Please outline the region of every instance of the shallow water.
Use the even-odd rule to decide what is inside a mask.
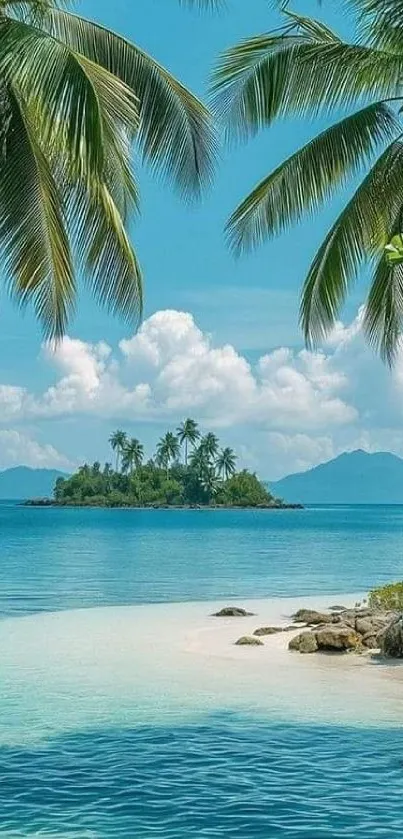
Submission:
[[[343,591],[366,591],[372,584],[403,576],[403,508],[346,508],[277,513],[67,510],[36,510],[0,505],[0,679],[0,835],[9,839],[38,836],[63,839],[238,837],[242,839],[395,839],[402,831],[403,754],[403,670],[398,665],[385,667],[366,659],[291,655],[286,650],[287,636],[267,639],[263,648],[235,648],[236,637],[268,622],[288,621],[290,613],[314,591],[318,607],[349,598]],[[216,605],[223,605],[238,596],[257,616],[233,622],[210,617]],[[253,599],[279,594],[283,599]]]
[[[351,507],[307,509],[300,511],[184,511],[166,510],[152,511],[85,509],[39,509],[0,504],[0,614],[19,614],[34,611],[135,603],[210,600],[219,598],[291,596],[366,590],[374,585],[393,579],[403,579],[403,507]]]

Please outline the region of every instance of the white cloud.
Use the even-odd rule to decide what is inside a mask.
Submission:
[[[63,455],[58,452],[51,444],[40,444],[23,433],[13,429],[6,430],[0,430],[0,468],[6,468],[22,464],[37,468],[54,468],[67,469],[72,466],[71,462]]]
[[[403,453],[403,436],[400,429],[403,412],[403,352],[391,374],[367,348],[362,337],[362,310],[350,325],[338,323],[323,349],[313,352],[279,348],[262,356],[253,364],[230,344],[217,345],[197,326],[191,313],[166,310],[157,312],[145,321],[137,334],[121,342],[115,350],[104,342],[93,344],[67,337],[54,349],[44,348],[44,361],[54,368],[55,383],[42,393],[35,394],[26,389],[9,385],[0,385],[0,422],[14,423],[31,420],[87,416],[114,422],[162,422],[173,425],[186,414],[195,416],[204,427],[222,428],[242,452],[242,459],[274,478],[287,471],[307,468],[344,450],[360,446],[370,449],[387,447]]]

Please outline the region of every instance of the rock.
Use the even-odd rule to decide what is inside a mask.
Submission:
[[[242,637],[238,639],[235,643],[235,645],[242,646],[263,646],[263,642],[258,638],[253,636],[242,636]]]
[[[347,611],[347,607],[340,605],[333,605],[329,607],[329,611],[334,612],[340,612]]]
[[[369,633],[375,634],[372,622],[367,618],[363,618],[359,617],[361,618],[356,618],[355,624],[355,628],[358,633],[364,636]]]
[[[270,626],[268,627],[261,627],[255,630],[253,634],[255,636],[266,636],[281,633],[284,631],[283,628],[279,627],[274,627]],[[291,628],[295,629],[295,627]]]
[[[291,639],[288,646],[290,650],[296,650],[303,654],[308,654],[315,653],[318,649],[315,633],[310,631],[306,631],[301,633],[295,637]]]
[[[329,617],[326,613],[321,613],[315,610],[305,609],[303,608],[299,610],[292,616],[294,621],[297,623],[305,623],[311,625],[316,625],[329,622]]]
[[[219,612],[213,614],[213,616],[218,617],[241,617],[252,616],[253,614],[240,607],[234,606],[223,607]]]
[[[362,645],[369,649],[377,649],[378,647],[377,636],[372,632],[370,632],[362,636]]]
[[[403,658],[403,613],[396,618],[384,629],[377,635],[377,641],[382,653],[386,656],[396,658]]]
[[[348,628],[340,628],[333,626],[331,626],[316,630],[315,636],[319,650],[340,651],[344,651],[356,649],[360,645],[361,639],[359,635],[352,629]]]

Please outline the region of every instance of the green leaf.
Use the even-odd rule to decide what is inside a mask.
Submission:
[[[187,197],[198,195],[205,184],[211,181],[216,155],[216,146],[211,117],[205,106],[165,69],[135,45],[101,26],[63,11],[55,9],[49,13],[48,24],[50,32],[74,50],[105,68],[132,89],[139,102],[140,125],[137,139],[146,160],[151,164],[152,168],[161,172],[175,183],[183,195]]]
[[[29,110],[19,91],[9,89],[9,125],[7,139],[0,157],[0,210],[1,216],[0,237],[5,259],[3,263],[11,292],[23,306],[32,300],[47,338],[58,338],[63,334],[69,313],[74,303],[75,287],[71,255],[66,227],[66,219],[58,188],[46,158],[37,142],[35,128],[30,118]]]
[[[252,248],[279,233],[294,222],[300,220],[306,211],[312,212],[331,196],[335,189],[358,171],[361,166],[371,158],[382,143],[390,142],[399,127],[394,114],[385,104],[376,103],[332,126],[320,134],[280,165],[275,171],[262,181],[242,203],[232,216],[227,227],[230,243],[236,251]]]
[[[214,106],[235,136],[252,135],[278,117],[297,115],[302,116],[329,113],[341,107],[346,110],[369,101],[371,97],[378,100],[402,95],[401,82],[403,70],[403,57],[371,49],[361,45],[342,43],[335,35],[332,43],[327,35],[321,40],[298,33],[283,34],[277,35],[269,34],[247,40],[223,54],[213,79],[212,93]]]
[[[110,73],[39,30],[22,22],[9,20],[0,29],[0,71],[5,79],[18,86],[30,107],[35,108],[35,119],[42,142],[51,147],[53,143],[57,144],[58,152],[68,155],[82,177],[88,181],[101,175],[104,163],[104,120],[120,123],[133,131],[138,125],[137,101],[130,89]]]
[[[392,266],[382,257],[375,269],[372,284],[365,308],[364,327],[366,336],[370,344],[389,365],[393,364],[401,339],[403,323],[403,265]]]
[[[398,139],[386,149],[345,208],[325,239],[314,260],[305,283],[301,302],[300,319],[307,344],[317,344],[333,326],[351,284],[355,280],[362,265],[382,254],[396,224],[396,220],[401,211],[403,184],[403,143]]]

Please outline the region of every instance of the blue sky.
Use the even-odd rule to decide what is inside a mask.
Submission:
[[[133,348],[129,329],[99,309],[83,291],[80,296],[78,312],[69,329],[70,344],[54,359],[42,347],[40,330],[29,311],[22,316],[2,294],[0,314],[0,396],[5,404],[0,429],[0,467],[24,461],[34,465],[74,465],[77,461],[108,457],[107,439],[112,429],[120,425],[145,441],[149,451],[164,427],[174,426],[183,414],[200,418],[203,425],[218,428],[224,439],[241,451],[242,462],[273,478],[292,470],[305,467],[355,445],[403,451],[395,407],[400,397],[397,373],[391,378],[363,348],[353,328],[361,296],[355,291],[342,318],[354,331],[339,336],[342,344],[325,349],[324,357],[301,355],[302,343],[298,323],[298,294],[313,253],[346,196],[340,196],[318,216],[249,256],[236,261],[226,248],[223,229],[228,214],[261,177],[314,134],[324,123],[287,122],[277,125],[247,145],[223,150],[214,185],[199,206],[185,206],[170,187],[141,170],[142,216],[131,231],[145,274],[145,332]],[[280,22],[267,0],[228,0],[228,11],[219,15],[201,14],[179,7],[177,0],[81,0],[76,10],[126,35],[154,56],[200,96],[205,98],[209,73],[219,52],[243,37],[272,29]],[[389,413],[381,419],[370,404],[374,370],[384,391]],[[178,381],[181,351],[188,359],[195,353],[203,357],[203,371],[187,368]],[[349,25],[328,1],[325,19],[348,34]],[[314,0],[294,3],[295,10],[325,14]],[[245,365],[252,364],[245,392],[230,380],[230,365],[239,385]],[[363,389],[361,364],[359,378],[351,360],[364,356],[368,387]],[[147,405],[138,402],[138,386],[148,387]],[[102,381],[102,400],[95,395],[91,376]],[[320,381],[311,368],[318,360],[325,365]],[[292,408],[305,398],[307,403],[291,421]],[[88,374],[92,391],[83,398],[83,381]],[[158,365],[150,368],[150,351],[159,354]],[[289,356],[278,357],[279,346]],[[186,313],[179,321],[174,312]],[[285,393],[290,403],[285,411]],[[169,312],[162,318],[154,313]]]

